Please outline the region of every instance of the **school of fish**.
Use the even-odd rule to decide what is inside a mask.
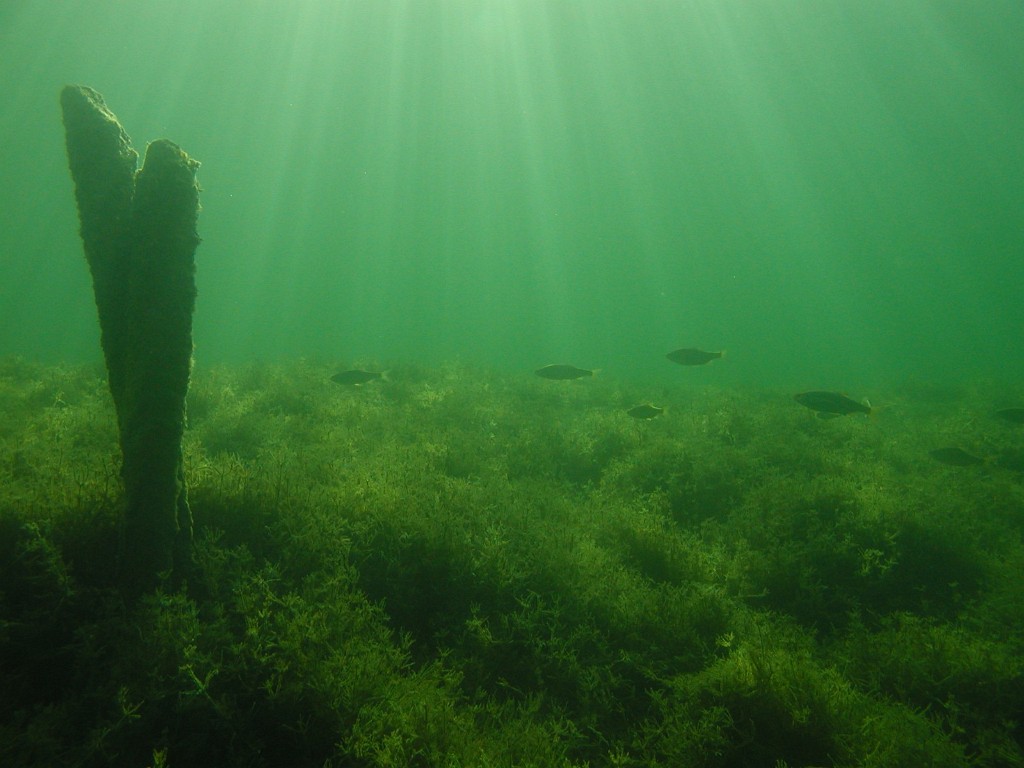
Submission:
[[[826,420],[854,414],[873,416],[876,412],[867,399],[856,400],[841,392],[824,390],[810,390],[794,394],[793,400],[813,412],[820,419]],[[931,450],[928,455],[935,461],[954,467],[970,467],[983,465],[993,460],[978,456],[958,446],[952,445]],[[543,365],[534,372],[538,377],[553,381],[573,381],[593,377],[598,370],[582,368],[565,363]],[[693,347],[682,347],[665,354],[667,359],[682,366],[692,367],[705,365],[724,356],[725,351],[708,351]],[[360,387],[370,382],[386,380],[386,372],[357,369],[348,369],[331,376],[332,381],[343,386]],[[648,421],[665,414],[666,408],[649,403],[641,403],[625,410],[625,414],[638,421]],[[994,417],[1013,425],[1024,425],[1024,407],[1008,407],[995,411]],[[1013,462],[998,461],[997,465],[1013,469],[1017,468]]]

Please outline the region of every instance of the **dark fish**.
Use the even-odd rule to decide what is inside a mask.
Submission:
[[[1024,408],[1018,407],[1012,407],[999,410],[995,412],[995,415],[1001,419],[1014,424],[1024,424]]]
[[[705,351],[695,348],[680,348],[669,353],[665,356],[670,360],[681,365],[690,366],[704,365],[713,360],[723,357],[724,352],[711,352]]]
[[[376,372],[356,369],[339,372],[330,378],[334,383],[350,386],[358,386],[374,380],[379,380],[383,378],[383,372]]]
[[[975,466],[984,463],[984,459],[971,454],[958,447],[947,447],[928,452],[929,455],[938,462],[952,466],[964,467],[969,466]]]
[[[869,414],[873,411],[869,404],[858,402],[838,392],[822,391],[808,391],[794,396],[794,400],[800,404],[816,412],[837,415],[847,415],[853,413],[860,413]]]
[[[647,420],[652,419],[662,414],[665,409],[661,407],[657,407],[650,404],[643,404],[630,408],[625,412],[634,419],[642,419]]]
[[[553,380],[572,380],[595,375],[594,371],[578,368],[572,365],[558,364],[551,364],[538,369],[534,372],[540,377]]]

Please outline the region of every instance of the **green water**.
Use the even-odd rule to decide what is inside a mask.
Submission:
[[[516,2],[485,0],[386,2],[63,2],[8,0],[0,5],[0,76],[2,80],[0,179],[0,352],[46,361],[99,360],[98,331],[65,156],[57,95],[67,82],[100,90],[139,147],[159,136],[173,139],[204,164],[195,334],[197,364],[309,357],[338,365],[461,362],[513,371],[561,361],[636,380],[695,376],[718,384],[765,383],[882,393],[893,382],[1012,379],[1022,374],[1024,166],[1024,5],[1017,1],[871,1]],[[662,356],[680,345],[728,350],[725,360],[698,371],[681,371]]]

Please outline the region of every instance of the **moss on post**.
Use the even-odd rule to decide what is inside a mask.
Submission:
[[[61,95],[69,165],[75,186],[84,249],[92,276],[109,382],[118,418],[126,503],[120,563],[123,583],[137,589],[154,585],[160,573],[185,567],[190,551],[192,524],[183,473],[181,444],[192,355],[192,317],[195,299],[194,256],[199,239],[195,231],[199,205],[195,173],[200,164],[171,142],[162,139],[149,144],[142,170],[136,171],[138,156],[125,132],[97,92],[81,86],[66,86]]]

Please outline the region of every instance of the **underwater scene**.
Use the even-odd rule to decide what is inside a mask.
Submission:
[[[1024,767],[1024,6],[1015,1],[677,0],[128,0],[112,3],[11,0],[0,4],[0,179],[0,766],[55,766],[837,768]]]

